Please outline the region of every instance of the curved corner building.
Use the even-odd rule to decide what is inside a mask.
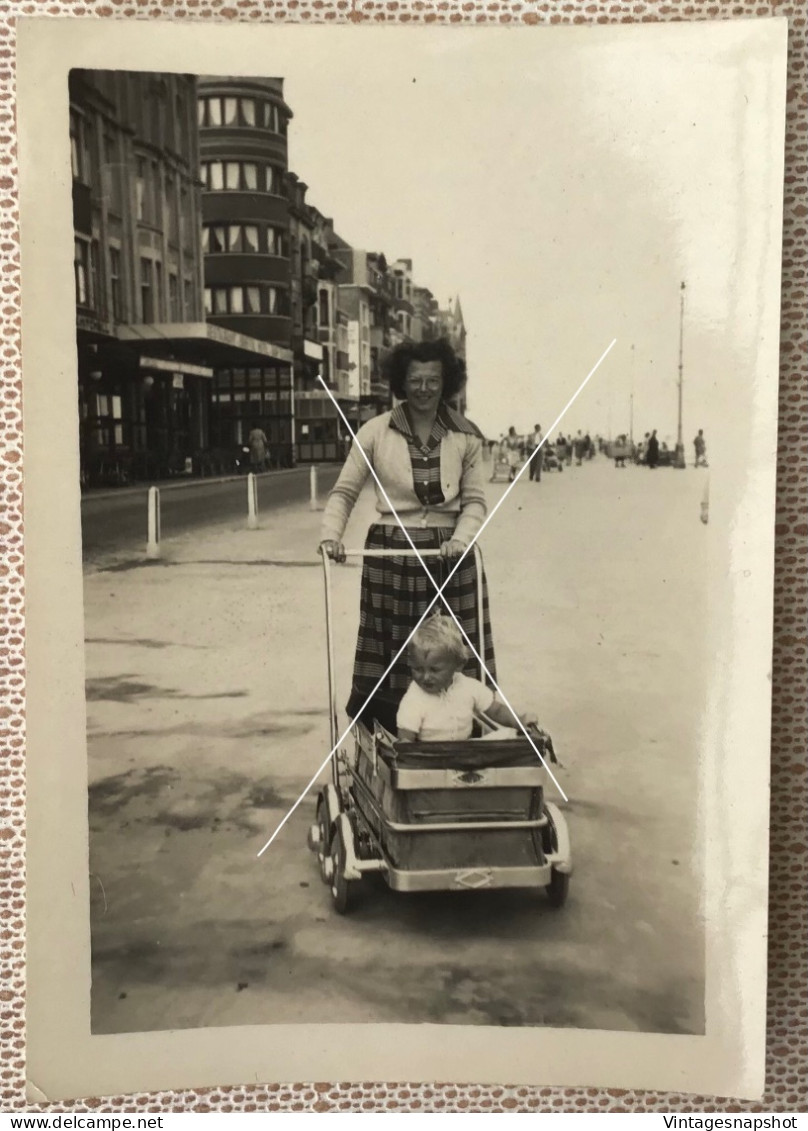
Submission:
[[[289,349],[292,330],[290,283],[289,206],[285,185],[288,170],[287,132],[292,113],[283,98],[283,78],[204,76],[197,83],[202,211],[202,235],[206,316],[208,321],[232,331]],[[212,441],[223,446],[243,442],[251,427],[259,424],[268,436],[274,464],[287,466],[294,458],[292,378],[290,366],[279,363],[259,367],[217,370],[213,406]]]

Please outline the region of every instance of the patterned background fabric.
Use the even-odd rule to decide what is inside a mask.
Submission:
[[[731,4],[693,0],[561,0],[539,3],[498,0],[215,0],[0,0],[0,315],[2,326],[0,465],[2,469],[2,509],[0,513],[0,903],[0,1091],[3,1111],[112,1111],[136,1106],[146,1112],[268,1111],[443,1111],[756,1112],[803,1112],[808,1109],[808,994],[806,806],[806,704],[808,496],[806,421],[808,414],[808,258],[806,18],[805,3],[752,0]],[[19,243],[15,143],[15,19],[17,15],[198,21],[347,22],[537,24],[607,24],[783,16],[790,20],[787,113],[780,405],[775,583],[775,648],[773,670],[773,718],[767,1088],[762,1104],[711,1097],[614,1090],[425,1084],[299,1083],[120,1096],[103,1100],[86,1099],[25,1107],[24,645]]]

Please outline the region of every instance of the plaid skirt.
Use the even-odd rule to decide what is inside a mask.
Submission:
[[[393,660],[436,595],[436,591],[399,527],[373,523],[369,529],[364,549],[409,549],[409,555],[363,559],[359,627],[351,693],[346,710],[351,719],[361,716],[367,721],[376,718],[389,729],[395,730],[395,716],[399,702],[411,680],[405,651],[387,672]],[[485,573],[482,578],[482,626],[478,625],[477,566],[471,553],[461,564],[443,592],[449,606],[494,678],[496,671]],[[417,549],[435,549],[452,537],[453,528],[419,528],[409,528],[408,532]],[[425,563],[439,587],[444,583],[456,562],[427,557]],[[465,669],[466,674],[479,679],[481,675],[479,663],[472,655]],[[429,611],[448,613],[442,598],[437,598]],[[361,709],[386,671],[385,677],[366,710]],[[484,650],[481,645],[480,630],[483,636]]]

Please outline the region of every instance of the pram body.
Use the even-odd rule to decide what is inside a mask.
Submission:
[[[544,888],[552,905],[560,906],[566,901],[572,864],[567,825],[558,807],[544,798],[549,772],[535,751],[546,761],[554,758],[551,739],[540,731],[531,732],[532,745],[528,739],[481,716],[476,721],[474,738],[449,742],[402,742],[380,725],[355,720],[346,741],[332,758],[332,780],[319,794],[315,821],[309,832],[309,845],[317,855],[322,880],[329,885],[336,911],[347,912],[365,874],[379,871],[391,889],[403,892],[488,890],[498,888]],[[330,573],[324,558],[329,652],[329,689],[331,697],[332,745],[337,741],[330,606]],[[475,545],[479,568],[482,560]]]

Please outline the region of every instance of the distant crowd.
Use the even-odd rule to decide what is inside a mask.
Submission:
[[[540,481],[542,471],[561,470],[574,464],[579,466],[599,453],[614,461],[616,468],[624,468],[628,462],[653,468],[661,466],[674,466],[677,452],[664,441],[660,442],[656,430],[645,433],[642,441],[635,443],[623,434],[612,440],[606,440],[599,435],[592,436],[579,430],[575,436],[559,433],[555,440],[549,439],[545,441],[540,424],[536,424],[531,432],[519,434],[514,425],[496,441],[488,441],[495,464],[493,476],[497,476],[497,469],[507,470],[509,482],[515,478],[522,463],[530,459],[529,477],[531,481]],[[695,467],[707,467],[706,441],[701,428],[693,441]]]

